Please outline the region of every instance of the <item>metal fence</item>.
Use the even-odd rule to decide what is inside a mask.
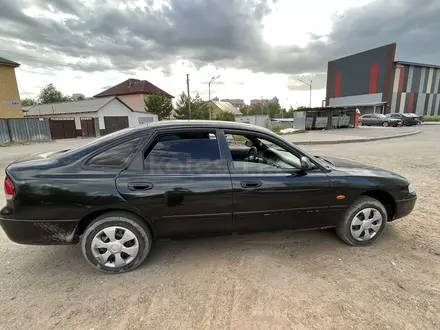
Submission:
[[[0,143],[16,142],[35,141],[40,141],[51,140],[51,134],[50,127],[48,119],[38,118],[20,118],[18,119],[0,119]]]
[[[297,130],[305,130],[306,128],[306,113],[301,111],[294,111],[293,114],[294,120],[293,124],[293,128]]]
[[[6,143],[10,142],[10,139],[8,131],[7,120],[5,119],[0,119],[0,143]]]

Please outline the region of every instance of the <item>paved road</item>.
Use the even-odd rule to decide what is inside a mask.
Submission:
[[[91,268],[83,261],[79,247],[35,247],[12,244],[0,231],[0,246],[2,254],[0,305],[0,328],[15,329],[209,329],[438,329],[440,325],[440,206],[438,200],[440,193],[440,126],[423,127],[423,133],[412,137],[371,143],[317,146],[308,146],[307,150],[317,153],[351,157],[396,171],[408,177],[413,183],[419,193],[419,201],[413,214],[388,226],[387,231],[376,245],[364,248],[351,248],[340,242],[331,231],[293,233],[288,232],[161,243],[144,265],[132,273],[112,276],[102,275]]]

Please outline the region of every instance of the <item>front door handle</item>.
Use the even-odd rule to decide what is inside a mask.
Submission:
[[[152,184],[148,182],[129,182],[128,185],[128,189],[134,191],[138,191],[143,190],[141,191],[148,190],[149,190],[153,188],[153,184]]]
[[[261,181],[241,181],[241,187],[246,188],[256,188],[261,186],[262,185]]]

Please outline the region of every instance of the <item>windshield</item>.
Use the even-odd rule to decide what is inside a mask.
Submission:
[[[382,114],[376,114],[377,118],[385,118],[386,116]]]

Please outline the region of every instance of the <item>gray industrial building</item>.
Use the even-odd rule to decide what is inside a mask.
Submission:
[[[440,97],[440,65],[434,65],[395,60],[396,44],[394,43],[328,62],[326,104],[331,107],[338,107],[359,108],[362,113],[376,112],[381,113],[415,113],[426,116],[439,115]]]

